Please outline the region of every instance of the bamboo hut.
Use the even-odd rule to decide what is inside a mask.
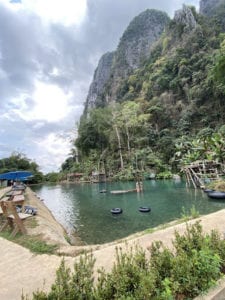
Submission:
[[[196,188],[205,188],[205,184],[213,180],[217,180],[221,179],[221,177],[224,171],[224,167],[222,164],[215,161],[203,160],[199,161],[196,161],[191,163],[191,164],[184,166],[182,170],[185,174],[187,181],[187,185],[191,186],[192,185]]]

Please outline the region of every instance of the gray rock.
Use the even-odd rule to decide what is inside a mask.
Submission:
[[[204,15],[209,16],[213,15],[215,9],[223,3],[225,2],[224,0],[200,0],[200,7],[199,12]]]
[[[86,101],[86,109],[89,109],[94,108],[97,100],[101,95],[103,93],[104,87],[106,83],[109,79],[111,70],[114,53],[115,52],[108,52],[101,57],[99,61],[98,66],[95,71],[91,85],[90,84],[88,95]]]
[[[197,27],[197,23],[190,7],[183,5],[182,9],[176,11],[174,17],[174,21],[178,24],[180,24],[184,26],[184,32],[187,33],[193,30]]]
[[[112,101],[116,101],[116,92],[122,80],[127,78],[131,72],[139,67],[144,59],[146,59],[150,54],[151,47],[159,38],[169,21],[169,18],[166,13],[155,10],[150,10],[148,9],[132,20],[122,36],[116,51],[111,53],[106,53],[100,60],[92,81],[87,98],[85,108],[86,113],[91,108],[96,107],[99,103],[103,104]],[[106,93],[106,86],[109,81],[108,88]]]
[[[133,19],[126,30],[122,36],[115,55],[115,67],[121,66],[125,67],[129,69],[133,70],[139,67],[143,59],[150,55],[150,49],[153,44],[160,36],[164,30],[169,20],[168,16],[163,12],[148,9]],[[126,77],[126,71],[125,74]]]

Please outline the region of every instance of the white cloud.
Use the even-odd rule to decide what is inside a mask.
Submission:
[[[89,85],[100,56],[106,52],[115,50],[121,36],[126,27],[133,18],[147,8],[153,8],[165,11],[172,17],[174,10],[181,8],[184,1],[178,0],[167,1],[163,0],[63,0],[23,0],[19,1],[0,0],[0,107],[1,111],[0,118],[0,138],[1,142],[0,153],[0,158],[7,157],[15,150],[20,150],[37,162],[43,172],[58,170],[61,164],[66,158],[71,147],[67,132],[73,129],[83,111],[83,105],[87,95]],[[184,0],[188,4],[197,4],[198,0]]]
[[[23,0],[17,3],[13,2],[12,4],[9,0],[0,0],[0,2],[4,3],[8,7],[14,10],[22,10],[33,13],[38,16],[46,22],[59,23],[64,24],[62,25],[69,26],[75,24],[80,24],[84,18],[86,13],[87,5],[86,0],[65,0],[61,1],[57,0]]]
[[[36,120],[42,120],[50,122],[57,122],[61,120],[66,117],[69,113],[70,109],[69,102],[72,95],[71,93],[66,94],[62,89],[55,85],[41,82],[37,81],[35,85],[35,89],[33,95],[31,95],[32,100],[32,104],[30,107],[30,103],[31,102],[27,101],[28,95],[24,94],[17,98],[13,99],[13,103],[17,107],[12,111],[23,119],[27,121]]]
[[[51,133],[40,139],[35,141],[36,146],[37,148],[36,150],[38,154],[38,162],[43,168],[46,172],[49,172],[56,171],[59,167],[65,160],[65,157],[69,155],[71,147],[71,141],[72,135],[68,134]]]

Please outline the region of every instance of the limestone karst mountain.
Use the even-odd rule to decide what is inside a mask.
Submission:
[[[86,102],[86,110],[98,106],[104,105],[106,102],[116,100],[116,94],[123,79],[127,78],[130,73],[141,65],[141,62],[149,56],[151,47],[160,36],[164,30],[169,21],[169,18],[166,13],[155,10],[148,9],[132,20],[122,36],[117,48],[114,52],[104,54],[101,58],[94,74],[93,80],[90,86]]]
[[[204,15],[211,16],[214,12],[220,5],[224,3],[224,0],[200,0],[200,7],[199,12]]]

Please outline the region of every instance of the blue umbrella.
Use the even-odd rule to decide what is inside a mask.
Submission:
[[[0,180],[15,180],[24,181],[28,179],[28,178],[33,176],[31,172],[25,171],[12,171],[14,172],[9,172],[1,174],[0,175]]]

